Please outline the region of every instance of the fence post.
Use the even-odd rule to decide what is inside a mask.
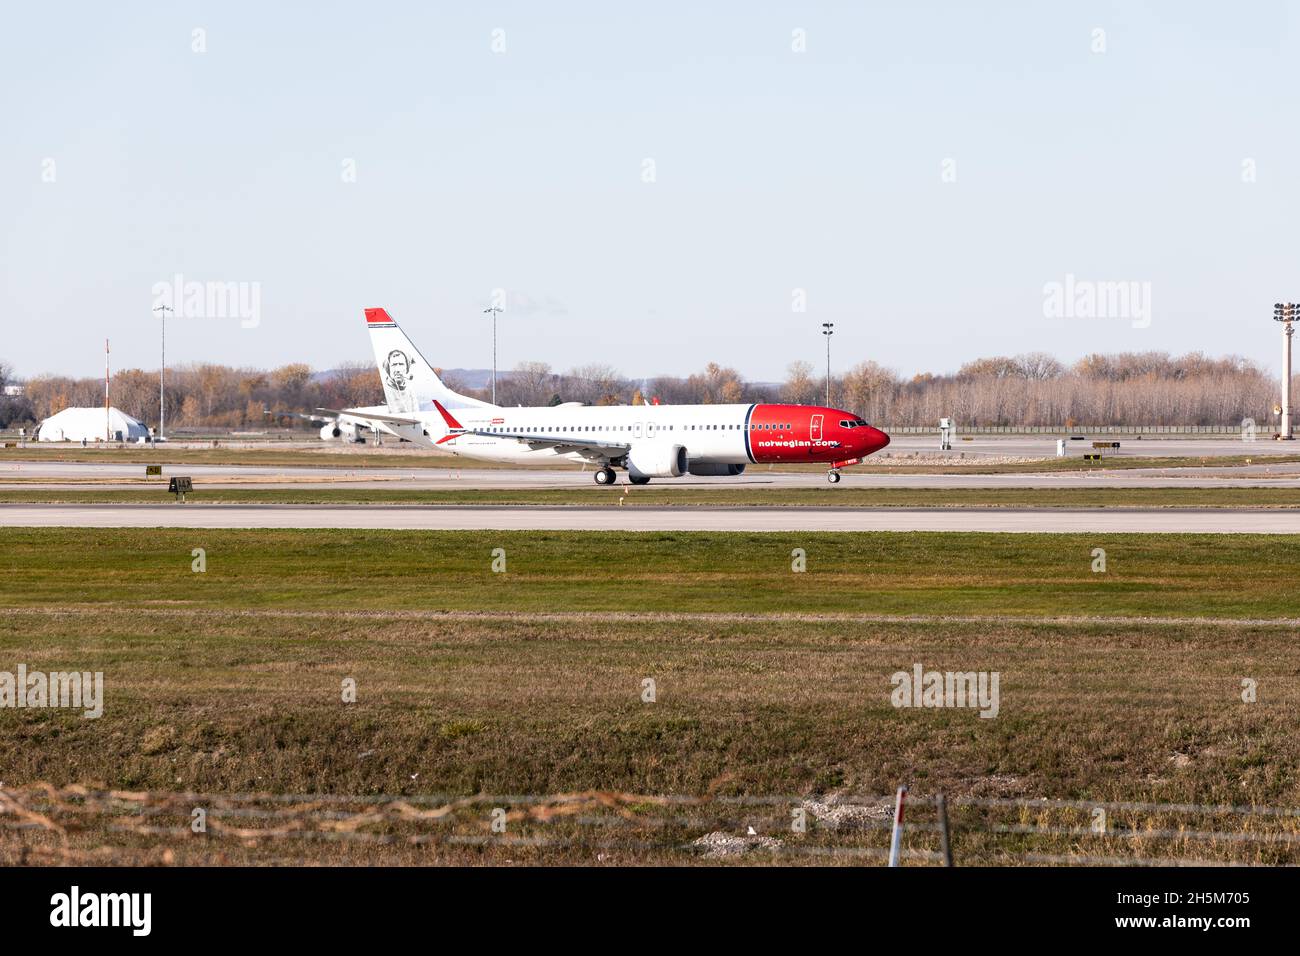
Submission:
[[[941,790],[937,796],[936,806],[939,820],[941,848],[945,867],[954,867],[951,848],[949,826],[945,795]]]
[[[896,798],[896,803],[888,866],[893,867],[899,866],[900,848],[905,798],[908,788],[904,785],[899,787]]]

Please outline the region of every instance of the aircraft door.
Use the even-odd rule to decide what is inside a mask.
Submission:
[[[811,417],[810,430],[810,437],[813,442],[818,442],[822,440],[823,414],[816,414]]]

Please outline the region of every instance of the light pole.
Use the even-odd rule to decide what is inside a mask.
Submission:
[[[161,305],[152,310],[160,313],[161,324],[161,355],[160,378],[160,420],[158,434],[159,439],[164,438],[165,418],[165,326],[166,312],[175,312],[170,306]]]
[[[496,405],[497,353],[497,315],[504,310],[499,307],[493,306],[483,310],[484,314],[492,313],[493,341],[492,381],[492,404]]]
[[[830,351],[831,341],[831,337],[834,333],[834,323],[822,322],[823,334],[826,338],[827,360],[826,383],[826,404],[829,408],[830,399],[831,377],[831,355]]]
[[[1284,324],[1282,390],[1282,408],[1280,417],[1279,438],[1283,440],[1293,440],[1291,417],[1291,380],[1292,376],[1291,339],[1294,331],[1292,323],[1300,319],[1300,305],[1289,303],[1275,303],[1273,319]]]

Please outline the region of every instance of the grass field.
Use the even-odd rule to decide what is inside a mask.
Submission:
[[[754,829],[780,846],[736,857],[746,862],[876,862],[887,843],[888,794],[905,782],[921,800],[941,789],[951,797],[957,862],[1035,863],[1061,858],[1299,862],[1300,818],[1163,805],[1300,807],[1300,736],[1296,735],[1299,603],[1278,576],[1300,553],[1290,538],[1189,536],[637,534],[0,530],[0,669],[104,671],[105,716],[90,721],[66,710],[0,710],[0,786],[52,826],[0,830],[0,861],[207,862],[707,862],[698,837]],[[889,675],[918,663],[937,670],[999,671],[1002,703],[993,720],[964,709],[895,709]],[[906,842],[918,863],[938,846],[922,805]],[[193,806],[210,807],[214,832],[198,838],[187,827]],[[1089,832],[1100,803],[1110,816],[1106,835]],[[808,812],[808,832],[791,833],[791,810]],[[505,834],[490,830],[493,808],[507,810]],[[807,572],[791,571],[792,549],[806,551]],[[1091,571],[1095,547],[1106,548],[1106,572]],[[1244,678],[1258,682],[1258,700],[1241,700]],[[505,549],[506,572],[492,572],[493,548]],[[356,681],[356,703],[341,701],[342,681]],[[205,549],[206,572],[192,571],[193,548]]]
[[[206,488],[200,483],[187,497],[187,505],[230,503],[294,504],[523,505],[699,507],[703,506],[862,507],[940,508],[944,507],[1071,508],[1300,508],[1300,487],[1154,488],[994,488],[990,489],[866,488],[843,484],[837,487],[791,488],[766,488],[759,486],[676,487],[655,483],[642,487],[589,487],[529,489],[408,489],[380,486],[362,489],[344,489],[306,485],[270,489]],[[0,503],[133,503],[172,504],[165,483],[138,489],[36,489],[0,490]]]

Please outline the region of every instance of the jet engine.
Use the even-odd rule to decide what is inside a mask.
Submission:
[[[746,468],[746,464],[724,464],[697,462],[691,462],[689,466],[689,474],[697,476],[717,476],[734,477],[743,474]]]
[[[687,471],[688,465],[686,449],[683,445],[663,444],[634,445],[627,457],[627,465],[630,475],[635,478],[664,477],[679,477]]]
[[[359,432],[358,427],[355,423],[336,420],[323,426],[320,431],[320,438],[327,441],[338,441],[363,442],[364,438]]]

